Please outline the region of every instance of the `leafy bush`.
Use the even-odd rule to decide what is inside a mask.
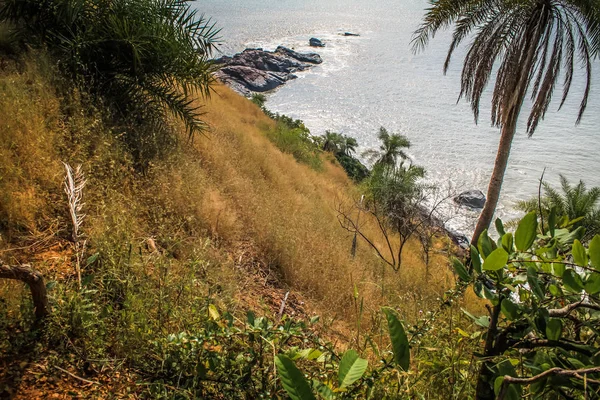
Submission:
[[[310,134],[310,132],[300,120],[295,120],[285,115],[276,114],[271,116],[276,122],[275,128],[267,130],[266,135],[282,152],[292,154],[297,161],[308,165],[315,170],[320,170],[322,166],[319,149]]]
[[[209,59],[215,47],[216,29],[184,0],[7,0],[0,3],[0,21],[13,23],[19,36],[31,44],[45,45],[58,59],[62,70],[71,76],[86,91],[90,92],[111,106],[115,118],[126,121],[128,139],[135,148],[143,144],[144,140],[152,142],[168,134],[167,114],[173,114],[184,122],[190,136],[205,129],[200,109],[194,102],[194,95],[209,95],[214,67]]]
[[[481,356],[483,361],[479,374],[477,389],[478,398],[518,399],[525,395],[535,398],[557,397],[576,398],[598,392],[600,369],[598,330],[600,323],[600,235],[594,236],[587,249],[580,241],[586,230],[581,227],[571,230],[557,227],[555,214],[550,215],[546,231],[540,231],[536,212],[531,212],[521,220],[514,234],[505,232],[502,222],[497,219],[496,226],[501,236],[495,243],[485,232],[480,237],[477,247],[471,246],[471,265],[468,270],[459,260],[454,260],[454,267],[461,280],[472,286],[475,294],[491,303],[490,315],[479,316],[469,315],[484,331],[485,344]]]

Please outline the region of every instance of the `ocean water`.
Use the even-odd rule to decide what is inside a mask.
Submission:
[[[496,153],[500,132],[490,124],[490,90],[482,98],[479,122],[475,124],[470,105],[464,100],[459,101],[461,63],[465,48],[457,50],[447,75],[443,74],[442,67],[450,40],[450,31],[439,33],[423,52],[413,53],[410,42],[413,32],[419,25],[428,4],[422,0],[327,0],[207,0],[194,2],[199,11],[212,18],[222,29],[220,51],[230,55],[249,47],[259,47],[270,50],[282,45],[301,51],[317,51],[325,61],[267,96],[267,108],[303,120],[315,136],[331,130],[355,137],[360,145],[358,153],[378,145],[376,136],[380,126],[408,136],[412,143],[409,153],[414,163],[424,166],[428,172],[428,180],[442,187],[444,193],[475,189],[486,192]],[[574,126],[584,84],[582,71],[577,71],[568,101],[559,112],[554,102],[532,138],[525,133],[526,111],[521,114],[520,126],[514,141],[497,214],[506,221],[520,215],[514,208],[515,201],[529,198],[537,193],[539,178],[546,167],[545,181],[557,185],[560,172],[573,181],[584,180],[589,187],[600,185],[600,62],[594,61],[591,96],[581,124]],[[467,234],[474,228],[478,212],[453,206],[451,201],[443,211],[452,218],[448,225]],[[325,48],[309,48],[309,37],[316,37],[327,43]],[[345,37],[344,32],[359,33],[360,37]]]

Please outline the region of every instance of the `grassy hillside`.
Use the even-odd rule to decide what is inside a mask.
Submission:
[[[296,162],[292,155],[282,153],[266,137],[275,124],[255,105],[226,88],[216,85],[209,101],[202,105],[209,131],[189,142],[185,128],[173,119],[176,135],[143,173],[136,169],[130,149],[120,139],[125,128],[109,119],[105,110],[94,108],[85,96],[58,79],[55,67],[44,54],[34,53],[17,62],[3,59],[0,68],[0,260],[10,264],[29,263],[50,282],[51,314],[43,341],[31,348],[31,303],[25,286],[15,281],[0,280],[0,382],[0,390],[24,399],[47,391],[65,393],[82,383],[63,374],[38,387],[30,384],[40,376],[61,375],[49,365],[93,375],[104,384],[94,388],[100,397],[111,391],[140,393],[145,391],[126,375],[148,363],[148,343],[176,332],[193,331],[206,321],[209,304],[238,316],[251,309],[261,315],[275,315],[287,290],[291,292],[284,314],[302,317],[320,314],[327,337],[335,338],[341,349],[352,345],[357,314],[354,286],[364,303],[363,329],[376,329],[380,306],[394,304],[403,318],[416,322],[422,310],[435,308],[439,296],[455,282],[447,266],[446,243],[441,239],[427,268],[415,243],[409,245],[400,273],[388,272],[373,252],[360,241],[355,259],[350,256],[352,237],[338,224],[336,205],[356,199],[361,195],[336,162],[324,155],[321,171]],[[69,240],[72,227],[63,186],[65,171],[63,162],[81,166],[87,182],[84,191],[83,241],[78,248]],[[83,287],[79,291],[75,266],[80,259]],[[365,220],[366,229],[377,235],[372,221]],[[111,360],[102,364],[89,360]]]

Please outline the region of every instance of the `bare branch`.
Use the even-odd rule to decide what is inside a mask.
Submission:
[[[600,373],[600,367],[587,368],[576,370],[568,370],[556,367],[554,367],[535,376],[527,378],[519,378],[508,376],[504,376],[500,391],[497,400],[503,400],[505,397],[510,384],[517,384],[526,385],[531,384],[551,376],[558,376],[574,378],[587,381],[589,383],[600,384],[600,381],[588,378],[585,375],[589,374]]]
[[[30,265],[23,265],[11,266],[3,264],[0,260],[0,278],[19,280],[29,285],[35,310],[36,319],[41,320],[49,313],[48,308],[48,301],[45,283],[42,274],[32,269]]]

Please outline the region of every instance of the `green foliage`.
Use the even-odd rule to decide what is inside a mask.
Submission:
[[[600,363],[596,355],[600,346],[596,335],[600,324],[600,299],[595,296],[600,289],[600,274],[594,267],[591,255],[596,254],[595,243],[600,243],[600,236],[595,236],[588,249],[579,241],[584,232],[572,224],[567,224],[572,230],[551,228],[547,233],[538,232],[538,222],[535,212],[531,212],[520,221],[515,236],[514,243],[508,239],[511,233],[506,233],[501,239],[502,246],[490,252],[483,262],[482,270],[475,268],[471,271],[469,279],[477,296],[490,301],[492,305],[491,316],[476,317],[469,314],[475,323],[485,329],[486,345],[482,354],[484,364],[479,375],[478,395],[487,398],[490,393],[506,398],[520,398],[522,389],[536,398],[555,395],[576,398],[588,390],[598,390],[597,384],[569,371],[598,368],[598,372],[590,372],[587,379],[596,379],[600,371]],[[538,375],[555,368],[544,380],[544,384],[533,384],[521,388],[507,383],[504,375],[529,377]],[[471,258],[474,264],[481,262],[479,251],[471,246]],[[480,250],[489,250],[489,246],[480,246]],[[511,364],[509,369],[503,369],[506,362]]]
[[[381,142],[381,144],[378,150],[367,150],[362,155],[375,165],[382,165],[390,167],[395,167],[399,160],[405,160],[409,158],[403,149],[406,149],[410,147],[410,142],[406,136],[399,134],[390,134],[384,127],[380,127],[378,137]]]
[[[351,349],[345,352],[340,362],[338,376],[338,383],[340,388],[348,387],[362,377],[368,366],[367,360],[360,358],[356,351]]]
[[[319,138],[319,140],[322,150],[333,153],[340,164],[344,169],[350,178],[357,182],[360,182],[370,175],[368,168],[361,163],[357,158],[352,155],[355,151],[358,144],[355,138],[329,131],[325,131],[327,132]]]
[[[401,322],[399,321],[392,309],[384,309],[387,319],[390,338],[392,344],[394,359],[395,363],[404,371],[408,371],[410,364],[410,355],[409,342]]]
[[[287,357],[279,354],[275,359],[275,364],[278,370],[278,374],[284,388],[292,400],[307,400],[316,399],[310,388],[309,384],[302,373],[297,368],[291,360]]]
[[[160,141],[170,133],[167,117],[172,114],[184,122],[190,136],[206,129],[200,108],[195,102],[197,95],[209,96],[214,67],[209,60],[214,49],[217,31],[212,23],[201,16],[184,0],[44,0],[8,0],[0,3],[0,21],[8,21],[15,24],[17,33],[31,44],[46,46],[59,60],[61,69],[86,91],[91,93],[104,103],[110,106],[116,118],[126,122],[127,139],[138,159],[147,158],[144,148],[150,145],[161,146]]]
[[[308,165],[315,170],[320,170],[322,166],[319,149],[310,135],[310,131],[304,126],[302,122],[298,120],[294,121],[284,115],[277,115],[276,118],[277,123],[275,128],[266,131],[266,137],[283,152],[293,155],[297,161]]]
[[[538,198],[522,201],[517,204],[517,209],[527,212],[538,211],[541,206],[543,218],[552,226],[558,225],[555,222],[550,224],[550,219],[554,219],[559,218],[559,227],[565,227],[566,223],[576,221],[572,224],[576,227],[583,226],[586,230],[586,235],[584,239],[588,240],[595,235],[600,233],[600,187],[594,187],[588,190],[584,182],[580,180],[577,185],[572,185],[562,173],[560,176],[560,190],[556,189],[546,182],[542,183],[544,191],[544,195],[541,200],[541,205],[538,202]]]

